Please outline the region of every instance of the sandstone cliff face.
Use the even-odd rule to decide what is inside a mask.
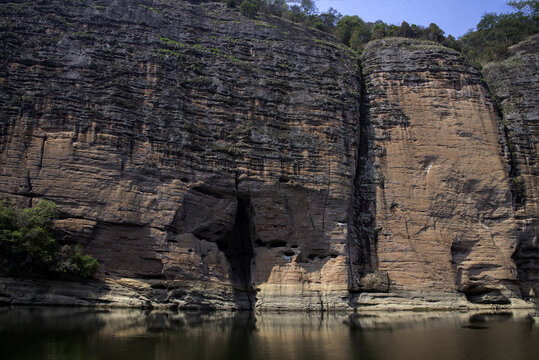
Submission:
[[[403,303],[407,295],[381,294],[369,296],[366,292],[428,291],[428,303],[445,298],[444,307],[467,306],[466,299],[478,303],[508,303],[510,298],[519,296],[517,268],[511,257],[517,245],[518,224],[514,218],[509,175],[497,130],[495,109],[478,72],[451,50],[402,39],[372,42],[363,55],[364,82],[360,82],[360,59],[329,35],[272,17],[249,20],[220,4],[193,5],[180,1],[156,1],[68,2],[51,0],[5,5],[2,9],[2,57],[0,68],[0,195],[26,207],[43,197],[55,201],[63,214],[56,231],[66,241],[81,241],[100,262],[99,282],[74,289],[64,284],[1,280],[0,301],[41,302],[126,305],[167,304],[182,308],[351,309],[367,303],[374,307],[388,302]]]
[[[495,108],[481,79],[481,75],[455,52],[448,49],[411,40],[388,39],[370,43],[362,57],[368,101],[369,135],[372,145],[372,163],[364,167],[363,172],[369,171],[373,173],[376,232],[376,260],[379,270],[388,271],[392,289],[426,289],[463,292],[470,301],[507,303],[507,298],[518,294],[516,268],[512,258],[516,245],[516,224],[513,218],[508,172],[500,153],[502,149],[498,139]]]
[[[511,167],[511,184],[513,195],[513,205],[516,211],[515,217],[518,225],[518,238],[519,242],[514,257],[515,261],[518,267],[519,278],[523,295],[528,295],[533,287],[535,293],[539,295],[539,249],[538,245],[539,213],[538,203],[539,197],[539,174],[537,166],[539,151],[539,99],[537,95],[537,85],[539,81],[539,35],[535,35],[527,40],[515,45],[509,49],[512,56],[501,63],[491,63],[484,67],[482,71],[494,96],[499,100],[503,116],[500,120],[499,127],[506,139],[506,157]]]
[[[100,276],[130,284],[137,278],[147,301],[178,303],[182,308],[191,306],[247,308],[257,299],[257,307],[343,308],[348,290],[347,222],[359,135],[359,69],[356,56],[327,35],[274,18],[247,19],[222,4],[191,5],[180,1],[136,1],[118,0],[110,2],[27,2],[3,6],[1,85],[1,161],[0,182],[1,195],[25,205],[44,197],[56,201],[64,217],[57,225],[73,238],[85,240],[86,250],[101,261]]]

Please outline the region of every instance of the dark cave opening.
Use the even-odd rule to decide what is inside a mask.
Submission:
[[[217,242],[218,247],[225,255],[230,265],[230,278],[237,290],[248,292],[252,291],[252,262],[254,258],[253,240],[254,236],[254,228],[251,216],[250,203],[248,199],[238,198],[235,222],[233,228],[222,236]]]
[[[505,297],[499,289],[492,289],[487,286],[479,285],[472,285],[466,287],[463,292],[468,301],[472,303],[478,304],[482,304],[505,305],[512,303],[507,297]]]

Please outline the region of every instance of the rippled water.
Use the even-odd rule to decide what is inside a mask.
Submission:
[[[76,308],[47,308],[0,307],[0,359],[101,359],[127,360],[146,359],[391,359],[474,359],[539,359],[539,324],[527,318],[527,312],[517,312],[495,315],[484,313],[380,313],[373,314],[273,313],[258,314],[223,312],[208,313],[123,310],[92,310]]]

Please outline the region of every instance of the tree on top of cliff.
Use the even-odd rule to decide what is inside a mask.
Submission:
[[[255,18],[258,12],[259,8],[259,7],[257,3],[250,0],[243,0],[240,6],[240,10],[241,14],[249,18]]]
[[[537,16],[539,12],[539,1],[535,0],[522,0],[518,1],[509,1],[507,4],[511,6],[521,12],[526,16]]]
[[[427,28],[414,24],[411,25],[404,20],[400,26],[393,25],[389,25],[379,20],[373,23],[363,21],[360,17],[354,15],[352,16],[342,16],[335,26],[334,34],[345,44],[349,46],[354,50],[360,52],[369,41],[375,39],[380,39],[389,36],[395,36],[434,41],[445,45],[449,45],[450,39],[444,36],[444,31],[438,27],[435,23],[431,23]]]
[[[506,58],[508,47],[522,40],[526,37],[537,33],[538,23],[539,0],[514,0],[506,3],[514,8],[514,12],[507,14],[501,14],[491,13],[485,14],[477,26],[477,30],[468,33],[458,40],[451,36],[445,37],[444,32],[439,26],[433,23],[425,27],[403,21],[400,26],[389,24],[379,21],[373,23],[363,21],[358,15],[348,16],[343,16],[331,7],[327,12],[320,14],[313,0],[243,0],[240,10],[247,17],[254,18],[259,11],[288,19],[294,22],[304,24],[335,35],[345,44],[358,52],[362,51],[367,42],[374,39],[379,39],[389,36],[396,36],[434,41],[462,52],[475,64],[480,65],[493,60]],[[237,0],[226,0],[233,3]]]
[[[345,16],[341,19],[340,19],[335,28],[335,33],[344,44],[350,45],[350,41],[354,32],[357,33],[362,32],[362,33],[366,31],[366,25],[364,21],[360,18],[355,15],[353,16]]]
[[[441,29],[434,23],[433,24],[432,22],[426,30],[426,34],[429,40],[441,43],[445,40],[444,34],[445,32]]]
[[[361,52],[366,44],[373,39],[378,39],[388,36],[396,36],[434,41],[446,45],[454,45],[455,38],[445,38],[444,33],[436,24],[432,23],[426,28],[415,24],[409,24],[404,20],[400,26],[387,24],[379,20],[375,22],[366,22],[356,15],[348,16],[343,16],[336,10],[330,7],[325,13],[320,13],[313,0],[242,0],[239,11],[248,18],[256,18],[260,12],[280,17],[336,35],[342,42],[356,51]],[[240,0],[223,0],[229,8],[234,8],[239,4]]]
[[[491,13],[484,14],[477,26],[475,31],[469,32],[459,39],[459,45],[466,56],[471,60],[478,65],[483,65],[488,62],[496,60],[502,60],[508,56],[508,48],[529,36],[538,33],[539,29],[539,0],[522,0],[520,1],[509,1],[507,4],[513,7],[514,11],[510,13],[503,14]]]
[[[333,29],[334,29],[337,23],[342,17],[342,15],[336,10],[332,8],[329,8],[327,12],[323,13],[318,16],[318,20],[319,20],[315,25],[315,27],[319,29],[324,31],[329,32]]]
[[[405,21],[403,21],[400,26],[400,28],[396,31],[395,35],[403,37],[412,38],[414,37],[414,33],[412,30],[412,29],[409,24]]]

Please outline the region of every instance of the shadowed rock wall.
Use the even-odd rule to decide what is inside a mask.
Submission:
[[[539,173],[537,165],[539,150],[539,99],[537,95],[537,85],[539,81],[539,34],[509,48],[511,57],[501,63],[491,63],[485,66],[482,71],[493,94],[498,99],[502,114],[499,123],[500,132],[504,134],[506,142],[505,147],[505,155],[510,166],[511,188],[513,195],[513,206],[516,210],[515,217],[517,221],[518,238],[519,242],[514,257],[518,268],[520,285],[524,296],[529,296],[531,288],[539,295],[539,249],[538,245],[539,213],[538,203],[539,197]]]

